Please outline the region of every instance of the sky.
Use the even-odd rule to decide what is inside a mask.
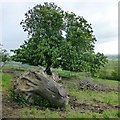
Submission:
[[[94,34],[97,40],[95,44],[95,50],[96,54],[98,52],[106,54],[118,54],[118,1],[120,0],[1,0],[0,3],[0,43],[2,43],[4,48],[8,50],[20,48],[18,47],[23,44],[24,40],[26,40],[28,36],[23,30],[22,26],[20,24],[21,20],[25,18],[24,14],[30,9],[37,4],[39,4],[45,2],[54,2],[65,11],[73,12],[77,15],[82,16],[91,24],[94,32],[93,34]]]

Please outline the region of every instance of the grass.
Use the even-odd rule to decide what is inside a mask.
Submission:
[[[120,117],[120,114],[118,110],[114,110],[110,111],[105,111],[103,114],[103,118],[116,118]]]
[[[103,83],[102,84],[114,87],[118,87],[118,84],[119,82],[115,80],[111,80],[98,78],[93,78],[92,81],[96,83],[101,83],[99,84]]]
[[[2,76],[2,91],[9,91],[11,87],[10,83],[12,83],[9,81],[13,80],[13,78],[10,74],[0,73],[0,76]]]
[[[120,67],[120,63],[118,63],[118,61],[109,60],[108,63],[104,64],[106,65],[99,70],[101,71],[97,73],[96,76],[103,79],[118,80],[119,82],[120,77],[118,73],[118,68]],[[11,61],[2,68],[4,70],[2,71],[7,70],[11,70],[20,71],[24,71],[33,69],[37,69],[40,68],[36,66],[32,66],[30,65],[24,64],[17,62]],[[53,69],[53,72],[57,72],[59,75],[60,76],[63,78],[69,79],[70,78],[78,78],[82,76],[86,76],[86,77],[90,76],[90,73],[80,72],[72,72],[60,69],[60,68],[56,69]]]
[[[53,69],[53,71],[58,73],[63,79],[62,83],[65,87],[67,90],[68,95],[73,96],[77,98],[77,101],[75,101],[79,104],[85,103],[89,105],[91,106],[89,107],[96,105],[100,103],[101,106],[109,106],[112,108],[108,109],[104,109],[102,113],[95,112],[88,109],[83,110],[80,108],[79,107],[75,109],[70,104],[66,106],[65,112],[59,109],[55,109],[53,110],[46,107],[43,107],[43,109],[37,108],[36,106],[24,107],[20,109],[20,112],[21,118],[47,118],[45,119],[54,118],[63,118],[67,119],[72,118],[107,118],[118,118],[119,115],[120,117],[120,114],[117,109],[114,108],[114,106],[118,105],[118,92],[113,91],[109,92],[106,92],[94,90],[90,90],[84,89],[86,90],[81,90],[77,87],[79,87],[80,80],[89,79],[90,79],[95,83],[103,84],[107,86],[114,87],[118,87],[119,81],[105,79],[97,78],[89,78],[89,74],[73,72],[63,70],[59,69]],[[2,78],[2,85],[3,91],[9,91],[11,87],[10,84],[10,83],[13,78],[10,74],[2,73],[0,73],[0,75]],[[10,68],[7,66],[8,67],[4,68],[5,70],[10,69],[8,70],[12,70],[23,71],[17,67],[16,68],[12,67]],[[26,68],[23,69],[26,70]],[[111,68],[112,70],[112,65]]]
[[[106,63],[104,67],[101,68],[99,73],[98,74],[99,78],[108,79],[116,80],[120,81],[119,71],[118,70],[120,67],[120,62],[111,60],[109,60],[108,63]]]
[[[35,108],[30,108],[32,109],[27,108],[23,108],[21,111],[21,117],[24,118],[61,118],[59,113],[55,111],[51,111],[51,110],[47,108],[44,110],[39,110]]]
[[[53,69],[53,73],[54,72],[58,73],[59,76],[63,78],[69,79],[74,78],[78,78],[82,76],[87,76],[85,77],[89,76],[89,74],[84,72],[75,72],[64,70],[63,70],[59,68],[60,69]]]
[[[118,61],[109,60],[108,63],[106,63],[104,67],[103,66],[97,74],[96,72],[96,76],[100,79],[100,78],[103,79],[120,81],[120,77],[118,73],[119,71],[118,70],[120,67],[120,63],[118,63]],[[90,73],[80,72],[72,72],[64,70],[63,70],[59,68],[60,69],[53,69],[53,71],[58,73],[60,77],[61,76],[63,78],[68,78],[66,79],[73,78],[81,78],[81,76],[90,77]]]
[[[116,92],[106,92],[108,93],[99,91],[86,90],[80,91],[82,90],[72,89],[67,90],[69,91],[69,95],[74,96],[76,97],[78,101],[76,102],[81,103],[86,103],[84,102],[91,104],[96,104],[99,100],[99,102],[111,105],[118,105],[118,93]]]
[[[65,112],[51,111],[51,110],[47,108],[44,110],[39,110],[35,108],[30,108],[32,109],[28,108],[23,108],[21,111],[21,118],[44,118],[48,119],[55,118],[64,118],[66,119],[73,118],[71,119],[75,118],[79,119],[80,118],[118,118],[119,114],[118,116],[119,113],[118,110],[104,111],[102,114],[94,112],[89,111],[85,112],[81,111],[75,111],[75,110],[71,108],[66,110]]]

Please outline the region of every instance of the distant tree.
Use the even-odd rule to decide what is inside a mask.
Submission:
[[[45,71],[49,74],[51,74],[50,69],[50,67],[60,67],[66,70],[77,71],[87,71],[93,73],[97,71],[102,66],[103,66],[106,61],[106,57],[104,55],[99,53],[95,54],[94,51],[94,46],[96,39],[94,35],[93,36],[93,31],[90,24],[82,17],[81,16],[77,16],[73,13],[65,12],[59,7],[53,3],[45,3],[42,5],[37,5],[28,11],[25,15],[25,20],[22,20],[21,24],[24,30],[28,32],[29,37],[27,41],[25,41],[23,45],[21,45],[19,49],[13,50],[12,50],[14,53],[13,57],[12,55],[13,60],[34,65],[41,65],[46,67]]]
[[[10,59],[9,54],[6,49],[1,49],[0,52],[0,60],[2,64],[1,65],[2,68]]]

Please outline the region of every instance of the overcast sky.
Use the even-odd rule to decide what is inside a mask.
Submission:
[[[97,41],[95,44],[95,52],[100,52],[106,54],[118,54],[118,1],[120,0],[1,0],[0,5],[0,35],[1,43],[5,46],[2,46],[8,50],[9,50],[18,48],[22,43],[23,45],[23,41],[27,39],[27,33],[23,32],[23,30],[20,24],[21,20],[24,19],[24,13],[25,13],[31,8],[37,4],[39,4],[45,2],[54,2],[60,7],[64,10],[67,11],[73,12],[78,15],[81,16],[83,16],[88,22],[92,24],[93,32],[94,30],[94,34],[96,37]]]

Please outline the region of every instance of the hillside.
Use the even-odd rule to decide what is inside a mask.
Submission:
[[[115,54],[111,55],[106,55],[109,60],[117,61],[120,60],[120,57],[117,55],[113,55]]]
[[[60,69],[53,69],[53,71],[58,73],[61,77],[62,79],[59,83],[64,85],[68,93],[69,98],[70,96],[70,101],[68,105],[64,108],[59,108],[45,107],[44,105],[40,106],[28,105],[23,104],[19,104],[11,99],[9,92],[11,88],[11,86],[12,80],[17,79],[20,74],[29,69],[31,70],[33,69],[37,69],[38,67],[31,66],[27,65],[20,66],[19,67],[20,63],[14,63],[14,66],[13,64],[4,66],[3,71],[0,75],[2,75],[2,88],[3,98],[2,102],[3,106],[3,117],[6,118],[117,118],[120,116],[118,110],[120,107],[118,101],[118,81],[103,79],[99,78],[92,78],[88,76],[84,73],[77,73],[68,71],[64,71]]]

